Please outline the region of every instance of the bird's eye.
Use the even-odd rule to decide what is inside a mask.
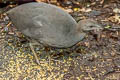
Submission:
[[[95,26],[90,26],[90,28],[93,28]]]

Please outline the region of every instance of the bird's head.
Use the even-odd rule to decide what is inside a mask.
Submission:
[[[78,32],[81,31],[86,32],[93,31],[96,30],[94,31],[98,31],[102,29],[103,29],[100,24],[96,23],[98,22],[92,19],[86,19],[84,20],[80,20],[77,25],[77,28]]]

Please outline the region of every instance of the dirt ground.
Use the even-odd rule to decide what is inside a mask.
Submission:
[[[87,18],[93,19],[98,21],[104,29],[100,32],[99,33],[93,32],[89,32],[85,39],[81,41],[73,47],[65,49],[47,48],[41,45],[42,46],[35,46],[35,50],[38,56],[41,63],[41,65],[36,65],[35,60],[31,50],[29,46],[29,41],[26,40],[26,37],[22,36],[18,36],[18,31],[14,28],[14,25],[8,25],[9,21],[7,17],[7,16],[2,13],[1,12],[0,25],[0,80],[120,80],[120,1],[118,0],[107,0],[104,3],[99,1],[95,3],[95,2],[88,4],[81,5],[76,3],[71,2],[60,5],[62,7],[67,11],[74,17],[76,21]],[[8,7],[5,8],[1,10],[5,13],[8,9]],[[96,37],[99,35],[100,33],[100,37]]]

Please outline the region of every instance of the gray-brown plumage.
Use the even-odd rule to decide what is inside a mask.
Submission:
[[[25,35],[31,38],[36,40],[44,45],[49,45],[49,46],[61,48],[70,47],[78,42],[83,39],[83,38],[85,34],[81,32],[77,32],[76,28],[77,24],[75,20],[66,12],[59,8],[53,5],[44,3],[33,3],[35,2],[31,3],[24,4],[12,9],[9,11],[7,13],[9,17],[17,29],[23,33]]]
[[[60,48],[65,48],[70,47],[74,45],[78,42],[84,38],[86,33],[83,31],[90,30],[96,29],[101,27],[94,21],[89,19],[88,20],[84,20],[80,21],[77,25],[77,23],[68,13],[61,9],[53,5],[44,3],[42,2],[39,3],[35,2],[31,2],[33,3],[29,3],[21,5],[12,9],[7,12],[8,16],[17,29],[25,35],[34,40],[35,40],[40,43],[46,46],[48,46]]]

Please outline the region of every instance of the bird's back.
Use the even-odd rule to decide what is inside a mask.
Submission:
[[[7,12],[8,16],[9,16],[13,23],[17,28],[19,30],[24,34],[29,37],[33,38],[41,42],[42,43],[47,43],[48,45],[52,45],[57,47],[58,44],[58,47],[67,46],[69,46],[75,44],[78,40],[77,38],[76,40],[70,39],[74,37],[73,36],[77,37],[76,32],[76,22],[68,13],[57,7],[56,6],[44,3],[38,3],[32,2],[34,3],[30,3],[24,4],[15,8],[14,8]]]

